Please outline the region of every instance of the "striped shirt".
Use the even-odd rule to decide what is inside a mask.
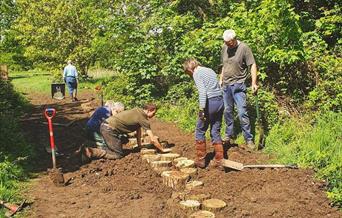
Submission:
[[[210,98],[218,96],[222,96],[222,93],[218,82],[216,73],[211,69],[206,67],[198,66],[195,70],[193,74],[193,77],[197,88],[199,93],[199,104],[201,109],[204,109],[206,106],[206,100]]]

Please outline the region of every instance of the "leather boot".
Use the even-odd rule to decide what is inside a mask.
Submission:
[[[219,143],[213,143],[214,148],[215,152],[215,156],[211,163],[212,167],[221,168],[222,168],[222,160],[224,156],[224,151],[222,143],[221,142]]]
[[[106,151],[98,148],[87,148],[86,151],[86,155],[90,158],[97,158],[99,159],[105,157],[106,153]]]
[[[205,164],[206,150],[206,142],[204,141],[196,141],[196,153],[197,157],[195,163],[196,167],[203,168],[205,168]]]

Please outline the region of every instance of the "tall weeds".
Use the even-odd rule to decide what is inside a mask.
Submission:
[[[277,160],[284,163],[296,163],[303,167],[312,167],[316,172],[317,178],[326,180],[328,187],[328,195],[337,206],[342,206],[342,113],[337,113],[329,112],[310,122],[306,119],[300,119],[292,118],[284,123],[278,124],[272,128],[267,138],[265,151],[276,155]]]

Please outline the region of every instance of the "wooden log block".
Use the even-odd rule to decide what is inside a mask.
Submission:
[[[164,148],[163,151],[163,153],[168,153],[172,152],[172,148]]]
[[[223,201],[219,199],[215,199],[211,198],[213,199],[208,199],[203,201],[202,204],[202,209],[207,210],[213,212],[217,212],[219,211],[226,206],[226,203]]]
[[[151,154],[156,154],[156,150],[154,149],[148,149],[144,148],[140,150],[140,154],[142,155]]]
[[[172,162],[170,161],[151,161],[150,164],[153,170],[159,174],[163,173],[165,171],[169,171],[171,166],[172,166]]]
[[[193,167],[195,162],[192,160],[186,159],[188,160],[182,160],[178,161],[178,162],[175,166],[178,168],[188,168]]]
[[[200,202],[204,202],[203,201],[208,199],[210,198],[210,194],[202,194],[204,193],[200,194],[188,195],[184,198],[187,200],[196,200]]]
[[[189,216],[191,218],[215,218],[215,214],[209,211],[201,210],[199,211],[198,211],[194,213]]]
[[[175,190],[183,190],[185,187],[185,185],[189,178],[189,175],[185,173],[178,171],[164,171],[161,175],[163,179],[163,184]]]
[[[137,138],[129,138],[128,141],[129,139],[128,144],[132,146],[137,145]]]
[[[187,200],[183,201],[180,201],[179,203],[181,207],[182,208],[186,210],[196,211],[199,210],[200,206],[200,202],[199,202],[195,200]]]
[[[146,160],[148,162],[146,163],[151,163],[153,161],[159,161],[160,159],[160,155],[156,154],[146,154],[142,155],[142,160]]]
[[[189,174],[190,177],[193,178],[197,175],[197,168],[181,168],[180,171],[185,173]]]
[[[174,159],[179,157],[180,155],[176,153],[168,153],[166,154],[161,154],[161,160],[169,161],[173,161]]]
[[[185,157],[177,157],[179,158],[175,158],[173,161],[173,162],[175,165],[180,161],[189,159]]]
[[[7,65],[1,64],[0,67],[0,79],[7,80],[8,80],[8,69]]]
[[[172,165],[171,161],[151,161],[150,164],[153,169],[164,167],[171,167]]]
[[[185,189],[191,190],[197,187],[202,186],[203,186],[203,182],[202,181],[194,180],[195,181],[188,182],[185,187],[187,188]]]

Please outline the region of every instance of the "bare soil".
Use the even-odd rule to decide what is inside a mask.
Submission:
[[[216,217],[341,217],[341,213],[337,208],[331,207],[325,193],[325,183],[313,178],[314,171],[307,169],[252,169],[240,171],[220,171],[216,169],[204,169],[199,171],[196,179],[203,181],[204,186],[187,193],[176,193],[163,185],[161,177],[156,173],[142,160],[138,151],[127,148],[127,156],[119,160],[96,160],[82,166],[79,157],[71,155],[82,143],[89,144],[84,134],[83,129],[87,120],[94,109],[99,106],[99,102],[95,95],[89,91],[84,91],[79,95],[81,101],[73,103],[68,99],[60,101],[51,99],[48,95],[36,94],[29,97],[33,107],[32,113],[24,115],[21,119],[25,134],[37,147],[39,159],[34,165],[38,176],[32,180],[32,184],[26,195],[31,203],[27,213],[29,217],[140,217],[187,217],[190,213],[178,207],[178,201],[184,198],[184,194],[209,194],[213,198],[217,198],[226,202],[228,206],[216,213]],[[43,110],[47,107],[54,107],[57,111],[57,115],[52,122],[65,124],[74,121],[69,127],[54,125],[55,142],[60,151],[66,155],[57,158],[58,166],[62,168],[67,183],[66,187],[56,187],[49,178],[46,170],[51,167],[51,156],[46,151],[45,147],[49,147],[49,135],[46,120],[43,116]],[[177,128],[175,124],[162,122],[156,119],[152,119],[152,129],[157,136],[173,145],[173,151],[194,160],[195,154],[193,143],[193,134],[186,134]],[[260,152],[249,152],[238,147],[230,147],[227,152],[230,159],[244,163],[265,163],[271,158]],[[209,157],[213,157],[212,148],[208,142]]]

